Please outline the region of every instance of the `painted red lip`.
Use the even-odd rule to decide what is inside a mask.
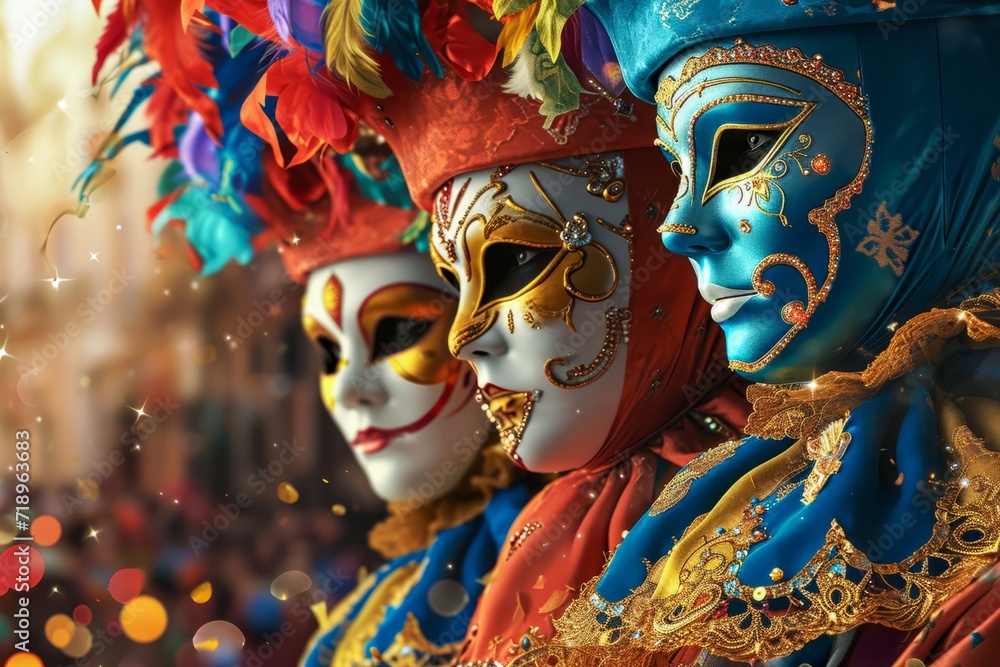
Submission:
[[[359,448],[363,454],[372,454],[385,448],[394,440],[403,435],[420,431],[441,414],[453,393],[459,376],[458,365],[455,370],[449,375],[444,390],[430,410],[416,421],[398,428],[387,430],[371,427],[360,430],[351,442],[351,446]]]
[[[351,446],[359,448],[364,454],[372,454],[386,447],[396,437],[401,433],[375,428],[366,428],[359,432],[351,442]]]

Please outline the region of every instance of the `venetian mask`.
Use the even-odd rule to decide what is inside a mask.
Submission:
[[[489,423],[475,400],[476,384],[471,366],[452,357],[448,351],[448,332],[457,307],[456,296],[443,287],[427,257],[410,251],[340,260],[310,273],[302,312],[305,331],[323,353],[325,367],[319,383],[324,404],[349,445],[377,495],[389,501],[419,503],[435,499],[453,489],[471,465],[489,433]]]
[[[538,472],[556,472],[582,467],[596,455],[611,429],[623,389],[628,335],[631,232],[620,153],[522,164],[472,172],[454,178],[436,194],[431,254],[441,276],[460,292],[458,311],[448,339],[451,353],[473,363],[477,372],[482,406],[500,431],[502,445],[519,465]]]
[[[845,213],[869,173],[873,143],[867,103],[856,80],[862,71],[853,38],[823,40],[824,30],[811,42],[788,48],[786,36],[757,36],[752,46],[740,40],[699,47],[679,57],[663,71],[657,96],[659,143],[680,180],[679,193],[661,229],[666,248],[692,259],[703,297],[712,304],[712,318],[724,328],[731,368],[754,380],[768,382],[808,382],[854,352],[898,285],[916,231],[901,224],[888,204]]]

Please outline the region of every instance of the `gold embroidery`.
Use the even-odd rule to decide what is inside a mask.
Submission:
[[[788,311],[795,316],[784,319],[791,327],[768,352],[755,361],[730,360],[730,368],[746,373],[759,371],[772,361],[805,326],[819,304],[825,300],[839,267],[841,245],[839,231],[834,219],[836,214],[849,206],[851,197],[861,191],[861,187],[869,172],[873,135],[866,104],[859,87],[846,82],[842,71],[827,64],[818,56],[809,59],[797,48],[782,50],[770,45],[754,46],[736,38],[733,48],[714,47],[700,55],[689,58],[684,64],[678,78],[664,76],[658,87],[656,102],[673,111],[668,120],[658,116],[661,127],[676,138],[673,120],[684,98],[675,99],[679,86],[710,67],[735,63],[759,64],[795,72],[820,83],[842,100],[861,120],[865,129],[865,150],[858,173],[849,183],[839,189],[819,207],[810,211],[806,218],[825,236],[828,247],[827,273],[822,285],[817,285],[812,273],[801,260],[791,255],[772,255],[764,258],[755,270],[754,276],[763,288],[773,284],[762,279],[763,270],[777,264],[794,266],[804,278],[810,295],[806,303]],[[787,162],[782,162],[785,166],[768,178],[763,171],[755,175],[746,190],[752,201],[769,198],[770,186],[777,186],[773,179],[787,172]],[[790,106],[802,105],[801,101],[766,95],[741,95],[746,99]],[[799,158],[805,158],[806,144],[788,154],[802,168]],[[689,134],[690,165],[695,169],[693,134]],[[711,81],[694,88],[688,95],[701,92]],[[776,215],[783,220],[783,191],[781,207]]]
[[[807,485],[815,472],[832,475],[847,443],[844,438],[845,406],[860,404],[888,382],[925,363],[938,363],[948,344],[971,347],[1000,343],[1000,331],[966,309],[934,310],[900,326],[888,348],[862,373],[852,383],[838,385],[839,391],[854,392],[850,400],[836,402],[839,416],[823,421],[815,417],[824,410],[809,408],[797,414],[816,423],[795,430],[802,437],[783,453],[746,474],[708,514],[696,518],[669,554],[654,564],[647,563],[646,581],[624,600],[613,604],[595,593],[596,579],[587,584],[557,623],[556,645],[532,652],[511,666],[647,664],[653,654],[666,654],[686,646],[697,646],[734,661],[769,660],[792,653],[820,635],[841,633],[863,624],[879,624],[905,631],[921,627],[940,604],[964,588],[983,567],[995,562],[1000,544],[1000,519],[994,511],[1000,501],[1000,453],[973,432],[974,427],[992,434],[998,404],[937,393],[935,414],[943,437],[942,450],[952,472],[946,481],[931,479],[937,494],[933,525],[926,543],[898,562],[874,563],[848,539],[836,520],[831,521],[824,544],[798,573],[771,572],[772,585],[748,587],[739,581],[740,566],[755,543],[768,539],[762,518],[774,502]],[[963,307],[994,311],[1000,302],[1000,291],[963,303]],[[787,394],[782,399],[783,417],[775,422],[783,436],[796,410]],[[796,396],[806,400],[810,392],[824,391],[835,396],[825,376]],[[802,477],[811,462],[814,470]]]
[[[802,502],[809,505],[816,497],[829,478],[840,470],[842,457],[851,441],[851,434],[844,430],[847,418],[833,421],[822,431],[818,437],[807,440],[807,456],[815,462],[812,470],[804,483]]]
[[[659,496],[651,506],[649,514],[653,516],[663,513],[672,507],[685,496],[694,481],[702,476],[718,464],[732,457],[738,448],[743,444],[744,440],[730,440],[712,448],[701,454],[681,469],[667,484]]]
[[[884,200],[877,209],[875,219],[869,221],[867,227],[867,236],[859,243],[856,250],[874,258],[880,267],[890,267],[897,277],[902,275],[909,252],[909,248],[919,235],[919,232],[902,223],[902,214],[890,215]]]
[[[309,640],[306,654],[310,653],[317,642],[328,632],[342,623],[364,595],[371,589],[375,582],[375,576],[366,574],[363,568],[358,573],[359,584],[344,598],[337,603],[332,610],[328,611],[326,601],[321,601],[310,607],[318,623],[318,629]],[[333,660],[333,653],[325,649],[319,657],[321,662],[328,664]]]
[[[748,434],[766,438],[801,437],[814,437],[830,422],[841,418],[848,412],[878,393],[887,384],[914,370],[919,365],[939,362],[945,347],[958,336],[974,342],[1000,338],[1000,328],[978,318],[971,309],[953,308],[932,310],[915,317],[896,330],[886,350],[880,354],[861,372],[830,372],[805,385],[751,385],[747,390],[747,398],[754,407],[746,428]],[[983,297],[962,305],[981,308],[997,296]]]
[[[509,537],[508,544],[509,545],[507,555],[508,559],[521,547],[526,539],[534,532],[542,527],[541,522],[529,522]]]
[[[462,645],[461,639],[453,643],[439,646],[428,640],[422,632],[418,619],[411,611],[407,616],[403,629],[396,637],[388,649],[379,656],[379,662],[371,664],[374,667],[378,664],[387,664],[393,667],[438,667],[451,664],[457,655]]]
[[[355,667],[370,661],[365,646],[376,635],[379,625],[384,618],[387,607],[399,605],[419,579],[421,569],[418,563],[414,562],[402,566],[385,577],[371,594],[353,620],[345,628],[342,636],[336,647],[330,667]]]
[[[497,636],[490,641],[490,654],[494,659],[480,660],[458,663],[454,667],[502,667],[506,660],[511,662],[506,663],[512,665],[518,662],[518,657],[528,652],[528,655],[534,655],[536,651],[546,643],[546,637],[538,627],[531,626],[526,633],[519,638],[505,638]]]

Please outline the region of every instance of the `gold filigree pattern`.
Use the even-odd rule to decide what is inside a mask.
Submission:
[[[652,505],[649,511],[650,516],[658,515],[668,510],[684,497],[690,488],[692,483],[720,463],[732,457],[738,448],[743,444],[744,440],[730,440],[712,448],[701,454],[682,468],[667,484]]]
[[[847,537],[834,519],[822,547],[801,571],[772,585],[751,587],[741,584],[735,574],[751,546],[768,538],[760,529],[760,514],[753,503],[747,506],[737,524],[719,533],[703,530],[704,524],[718,523],[718,517],[702,518],[703,525],[686,533],[672,553],[648,569],[646,581],[625,601],[615,605],[595,595],[591,581],[558,622],[555,646],[529,654],[511,666],[614,665],[619,657],[629,656],[633,664],[653,654],[665,654],[687,646],[705,647],[713,654],[737,661],[769,660],[792,653],[820,635],[841,633],[868,622],[904,630],[917,629],[926,622],[935,606],[964,588],[982,568],[995,560],[1000,540],[1000,522],[992,509],[1000,499],[1000,454],[991,451],[964,425],[955,429],[950,442],[960,466],[937,502],[932,537],[910,557],[896,563],[873,563]],[[778,481],[766,487],[787,493],[798,485],[785,482],[808,464],[805,445],[800,440],[780,460]],[[745,600],[736,613],[728,614],[729,600]],[[769,614],[772,607],[789,611]]]
[[[658,227],[656,231],[661,234],[670,232],[688,235],[697,235],[697,229],[693,226],[685,224],[673,223],[663,223]]]
[[[566,371],[565,378],[556,377],[553,371],[554,366],[565,366],[567,362],[564,358],[556,358],[548,359],[544,367],[544,373],[551,384],[562,389],[573,389],[585,386],[599,379],[609,369],[617,354],[619,346],[628,341],[628,331],[632,316],[630,310],[613,307],[605,312],[606,326],[605,339],[595,359],[588,364],[580,364]]]
[[[740,480],[710,512],[696,519],[668,554],[647,568],[646,580],[627,599],[613,604],[595,593],[596,579],[587,584],[557,624],[554,646],[528,654],[515,666],[611,665],[626,657],[630,666],[686,646],[697,646],[734,661],[769,660],[792,653],[820,635],[842,633],[863,624],[879,624],[902,630],[916,629],[926,623],[937,606],[964,588],[983,567],[995,562],[1000,544],[1000,519],[995,510],[1000,500],[1000,451],[973,433],[973,427],[990,430],[999,410],[995,401],[986,406],[938,391],[933,406],[950,475],[944,480],[932,480],[936,496],[934,522],[926,542],[899,562],[871,562],[833,519],[823,545],[799,572],[772,571],[772,585],[748,587],[739,580],[740,566],[755,544],[768,539],[762,519],[775,503],[807,485],[814,474],[833,475],[850,440],[845,439],[846,405],[859,405],[887,383],[926,363],[938,364],[949,351],[1000,345],[1000,329],[976,317],[972,311],[995,311],[1000,304],[1000,291],[965,302],[962,309],[933,310],[899,327],[889,347],[852,383],[837,382],[835,392],[825,376],[796,396],[801,404],[813,391],[852,393],[852,399],[837,402],[838,417],[818,421],[815,410],[797,405],[785,395],[775,437],[784,436],[791,420],[806,418],[811,424],[795,430],[800,440]]]
[[[478,390],[476,394],[476,400],[481,406],[491,424],[495,427],[500,437],[501,445],[508,456],[517,459],[515,453],[531,414],[534,403],[538,401],[541,395],[541,391],[502,391],[498,393],[487,393],[487,390]]]
[[[625,194],[624,161],[620,154],[609,156],[600,157],[594,156],[584,156],[585,168],[579,169],[551,162],[540,162],[542,166],[558,172],[588,179],[587,192],[610,202],[616,202]]]
[[[845,430],[846,418],[831,422],[818,436],[807,440],[807,456],[815,462],[812,470],[804,483],[802,502],[809,505],[816,497],[831,476],[839,471],[841,464],[841,460],[852,438],[851,434]]]
[[[506,187],[502,181],[491,182],[474,194],[463,215],[454,225],[455,238],[461,239],[468,289],[464,289],[449,341],[449,348],[456,357],[464,346],[475,340],[494,325],[500,308],[529,308],[544,317],[549,313],[559,313],[572,331],[571,317],[574,300],[601,301],[613,293],[618,283],[617,269],[611,254],[601,245],[591,239],[586,218],[578,213],[567,219],[558,209],[533,172],[528,172],[538,193],[551,209],[554,217],[530,210],[517,204],[509,195],[502,196]],[[544,269],[517,293],[482,303],[486,274],[483,264],[486,251],[494,243],[516,244],[529,249],[557,250]],[[492,191],[496,202],[488,216],[472,213],[480,199]],[[455,276],[450,264],[436,250],[431,256],[442,277]],[[445,243],[444,228],[442,224],[438,229],[440,242]]]
[[[746,373],[759,371],[772,361],[806,325],[820,303],[824,302],[839,268],[841,248],[839,231],[834,219],[835,215],[849,206],[851,197],[859,192],[869,172],[873,142],[873,135],[866,102],[858,86],[846,82],[842,71],[829,65],[819,56],[808,58],[797,48],[782,50],[771,45],[753,46],[737,38],[732,48],[714,47],[685,61],[678,79],[668,76],[661,79],[656,96],[657,103],[672,111],[668,120],[658,116],[658,124],[676,138],[672,122],[685,96],[677,99],[679,87],[709,67],[738,63],[765,65],[798,73],[820,83],[846,104],[863,123],[866,135],[864,155],[858,172],[851,182],[839,189],[819,207],[810,211],[806,217],[825,237],[828,247],[827,273],[822,285],[816,286],[803,308],[792,308],[789,312],[795,314],[795,320],[785,319],[792,327],[759,359],[751,361],[732,359],[729,366],[734,370]],[[756,186],[752,179],[748,191],[751,202],[770,197],[770,188],[778,185],[762,170],[756,177]],[[744,95],[747,99],[774,104],[802,106],[805,102],[766,95]],[[807,143],[785,154],[804,170],[802,160]],[[764,267],[758,266],[755,274],[777,264],[772,255],[761,262],[770,262]],[[829,164],[821,159],[816,173],[822,174],[829,169]],[[784,195],[782,190],[782,204],[776,215],[786,223],[783,215]],[[787,161],[782,161],[781,176],[788,171]],[[693,153],[693,134],[689,138],[689,150]],[[799,120],[812,109],[806,105]],[[696,87],[688,95],[696,93],[702,88]],[[697,161],[692,158],[692,170]],[[765,213],[774,214],[758,206]]]
[[[747,390],[747,398],[754,407],[745,429],[748,434],[766,438],[801,437],[815,437],[832,421],[843,418],[847,413],[879,392],[886,385],[926,363],[939,363],[946,346],[957,338],[974,344],[1000,337],[1000,328],[977,317],[973,309],[983,309],[995,295],[963,303],[961,308],[935,309],[917,316],[898,328],[886,350],[880,354],[862,372],[830,372],[805,385],[751,385]]]

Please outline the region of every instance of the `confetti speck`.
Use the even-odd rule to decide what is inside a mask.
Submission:
[[[287,482],[281,482],[277,488],[277,497],[283,502],[289,504],[293,504],[299,500],[299,493],[293,485]]]

